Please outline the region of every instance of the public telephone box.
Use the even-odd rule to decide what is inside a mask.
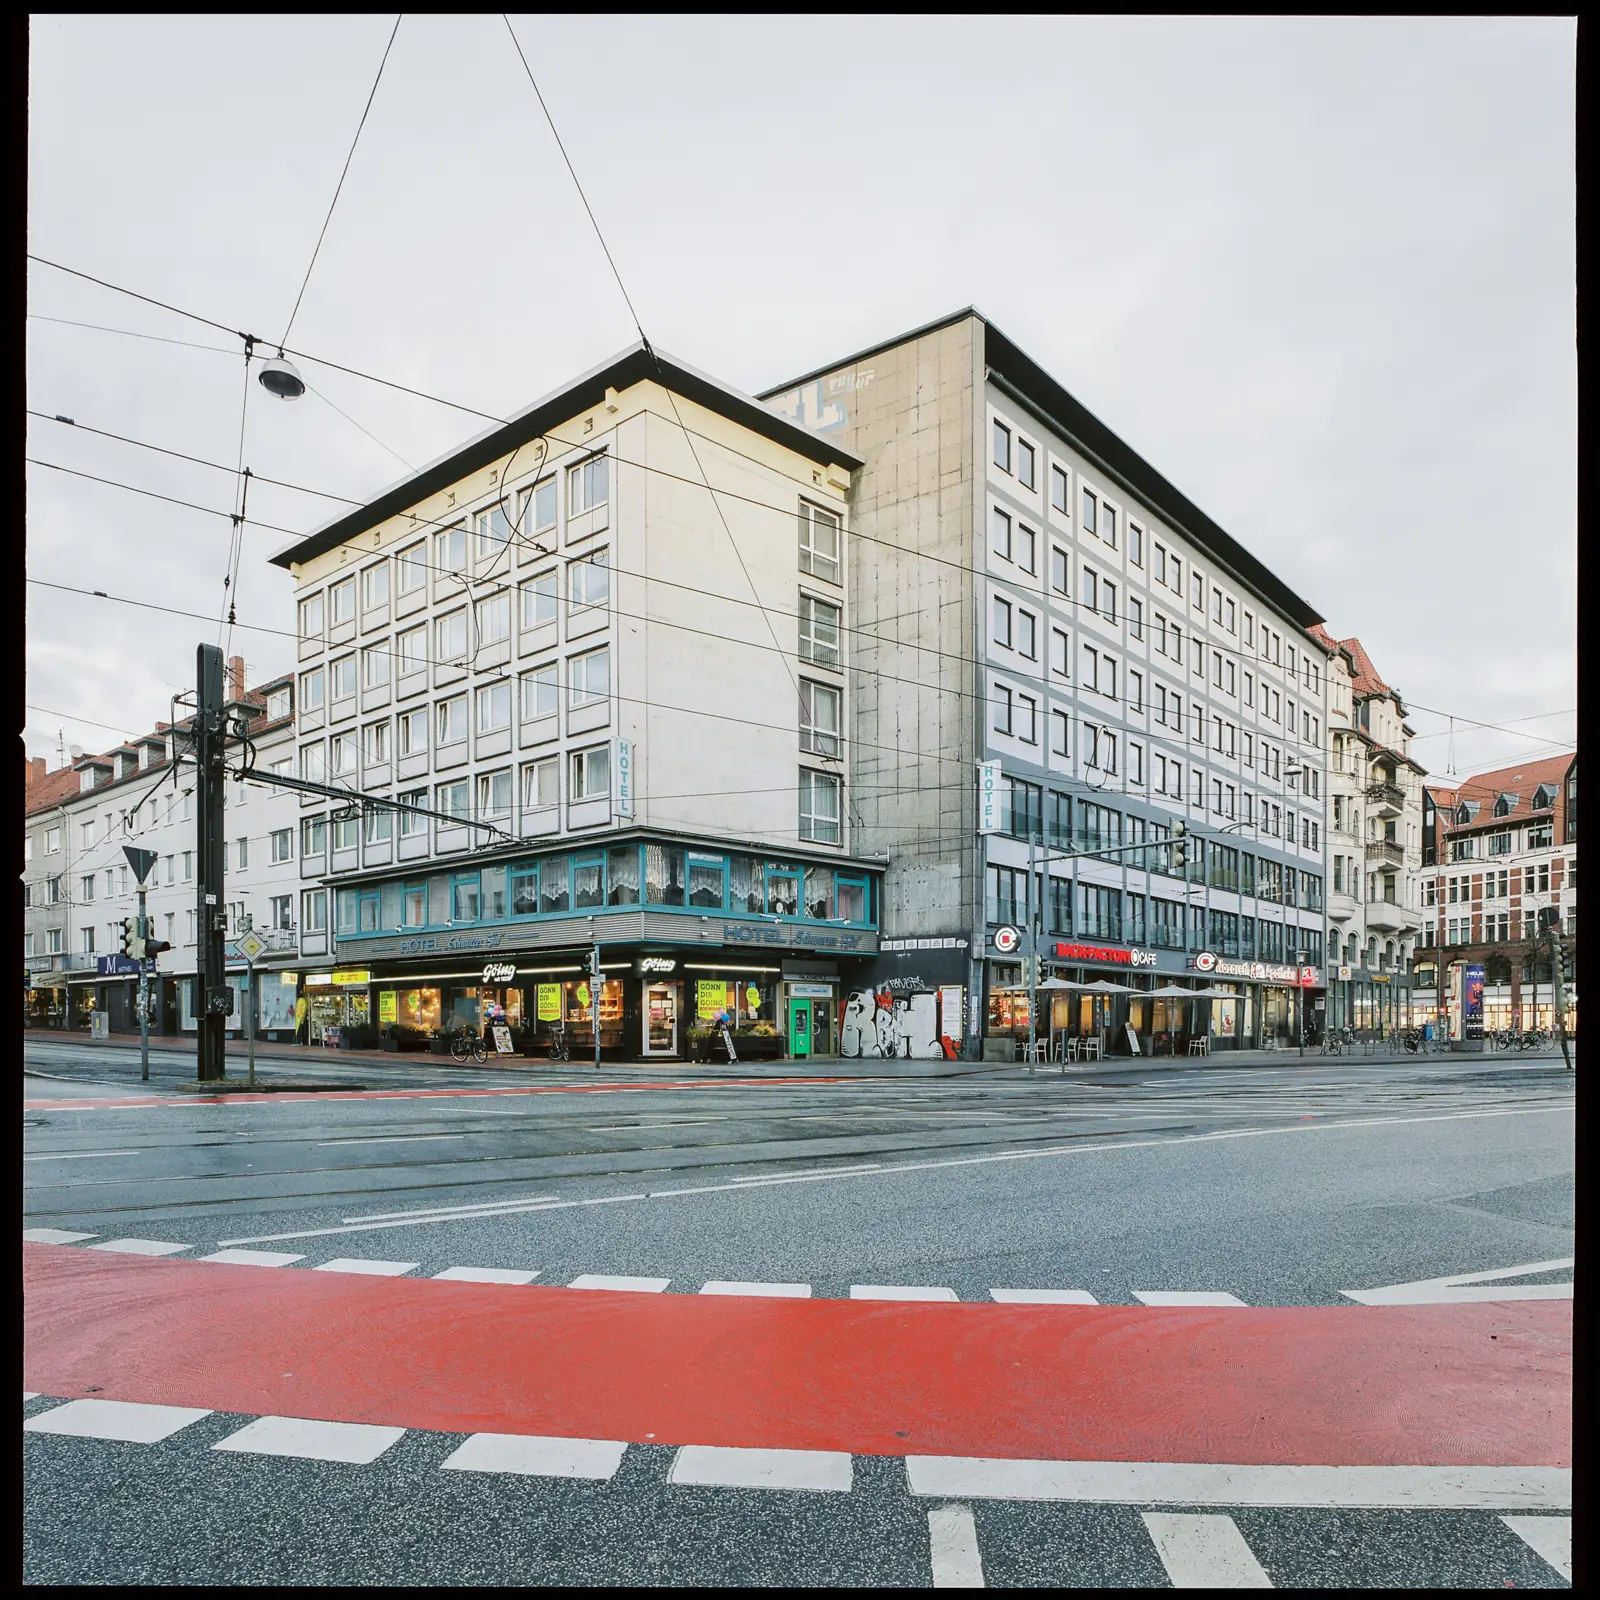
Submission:
[[[790,1054],[796,1058],[810,1057],[811,1049],[811,1004],[808,1000],[790,1002]]]

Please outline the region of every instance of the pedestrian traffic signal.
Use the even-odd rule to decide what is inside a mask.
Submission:
[[[1187,858],[1186,845],[1186,824],[1180,820],[1173,823],[1171,831],[1172,839],[1169,864],[1172,875],[1178,875],[1186,869]]]

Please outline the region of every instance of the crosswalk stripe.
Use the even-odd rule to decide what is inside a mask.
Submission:
[[[160,1241],[138,1238],[120,1238],[86,1246],[89,1250],[149,1256],[166,1256],[176,1254],[192,1248],[189,1244]]]
[[[96,1234],[63,1230],[45,1227],[23,1229],[22,1238],[25,1242],[45,1244],[72,1244],[95,1238]]]
[[[973,1513],[966,1505],[951,1505],[929,1509],[928,1518],[933,1587],[985,1587]]]
[[[572,1280],[568,1286],[572,1288],[606,1290],[646,1292],[663,1292],[668,1286],[670,1279],[662,1278],[599,1274],[584,1274]]]
[[[316,1271],[335,1272],[380,1276],[402,1276],[415,1270],[419,1263],[355,1258],[336,1258],[311,1269]]]
[[[1505,1516],[1500,1519],[1544,1560],[1570,1582],[1572,1575],[1572,1521],[1568,1516]]]
[[[615,1476],[627,1447],[623,1442],[585,1439],[493,1434],[473,1434],[441,1464],[443,1469],[605,1481]]]
[[[285,1266],[304,1259],[302,1255],[289,1253],[238,1249],[223,1249],[198,1259],[212,1263],[278,1267]]]
[[[87,1398],[74,1400],[26,1419],[22,1425],[26,1431],[141,1444],[157,1443],[212,1413],[207,1409],[169,1406]]]
[[[1571,1468],[1378,1466],[1352,1467],[1231,1465],[1193,1463],[1051,1461],[912,1455],[905,1460],[911,1493],[930,1498],[1216,1506],[1335,1507],[1383,1509],[1571,1510]]]
[[[1205,1307],[1212,1306],[1235,1307],[1243,1306],[1247,1303],[1232,1294],[1221,1292],[1158,1291],[1134,1291],[1134,1298],[1147,1306],[1192,1307]]]
[[[1097,1299],[1087,1291],[1067,1289],[1021,1289],[995,1288],[990,1291],[993,1300],[1002,1303],[1097,1305]]]
[[[513,1285],[525,1285],[531,1283],[539,1276],[539,1272],[494,1268],[462,1266],[448,1268],[432,1275],[435,1280]]]
[[[678,1450],[668,1480],[677,1485],[779,1489],[848,1493],[853,1487],[853,1460],[847,1452],[782,1449],[759,1449],[685,1445]]]
[[[958,1297],[955,1290],[947,1287],[883,1285],[851,1285],[849,1292],[850,1299],[896,1301],[956,1301]]]
[[[1184,1514],[1143,1512],[1143,1519],[1173,1588],[1241,1589],[1273,1587],[1270,1579],[1253,1555],[1232,1517],[1218,1514]]]
[[[713,1280],[704,1284],[698,1293],[709,1295],[783,1297],[803,1298],[812,1296],[812,1285],[799,1283],[769,1283]]]
[[[215,1450],[354,1464],[370,1464],[404,1436],[405,1428],[364,1424],[321,1421],[264,1415],[211,1447]]]

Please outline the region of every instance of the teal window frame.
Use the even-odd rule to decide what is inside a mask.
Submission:
[[[704,911],[723,911],[728,907],[729,884],[729,864],[726,854],[715,854],[690,850],[687,854],[686,865],[686,909]],[[706,869],[713,866],[718,870],[720,886],[718,901],[714,907],[698,906],[693,899],[693,875],[696,867]]]
[[[572,912],[603,910],[606,904],[606,863],[604,849],[580,854],[574,853],[569,856],[569,906]],[[597,867],[599,875],[598,900],[593,904],[580,907],[577,897],[576,881],[580,867]]]
[[[859,876],[835,871],[835,902],[837,908],[839,889],[846,886],[858,887],[861,892],[862,916],[861,921],[839,918],[849,926],[871,927],[871,880],[864,875]]]
[[[481,874],[475,871],[466,873],[452,873],[450,878],[451,892],[450,899],[451,925],[476,924],[482,920]],[[459,890],[470,884],[472,888],[477,909],[470,918],[457,915]]]
[[[383,931],[381,917],[380,893],[377,889],[360,891],[358,894],[357,933],[377,933]],[[366,925],[367,909],[371,907],[371,926]]]
[[[427,885],[425,879],[410,881],[401,880],[401,905],[400,924],[401,929],[424,928],[428,925]],[[406,920],[406,905],[408,896],[413,893],[420,893],[422,897],[422,916],[420,922],[412,923]]]
[[[508,869],[508,915],[512,918],[525,918],[539,915],[540,862],[536,859],[514,865]],[[531,881],[533,910],[529,911],[518,911],[517,906],[519,880]]]
[[[779,915],[799,920],[802,906],[802,874],[798,866],[782,865],[768,861],[765,866],[767,916]],[[787,878],[793,886],[793,911],[780,913],[772,910],[773,902],[772,886],[775,878]]]

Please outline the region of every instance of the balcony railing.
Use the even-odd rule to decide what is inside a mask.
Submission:
[[[1367,800],[1382,807],[1391,808],[1396,810],[1403,809],[1405,801],[1405,791],[1399,786],[1385,781],[1367,785],[1366,794]]]
[[[1365,847],[1365,858],[1370,863],[1380,863],[1388,865],[1404,866],[1404,847],[1396,841],[1386,840],[1368,841]]]

